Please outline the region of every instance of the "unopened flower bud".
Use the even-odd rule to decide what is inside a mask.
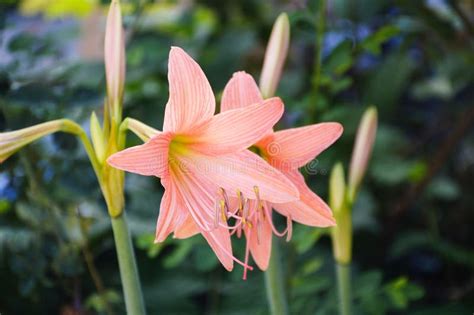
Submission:
[[[108,103],[110,115],[117,120],[119,120],[121,115],[121,107],[125,78],[125,43],[120,4],[119,0],[112,0],[109,10],[106,24],[105,41],[105,47],[104,51],[107,88]]]
[[[367,109],[363,115],[357,133],[350,166],[348,183],[349,189],[349,197],[352,202],[355,198],[355,196],[365,174],[372,151],[377,129],[377,109],[373,106]]]
[[[338,162],[333,168],[330,175],[329,184],[329,201],[331,209],[335,212],[339,212],[343,208],[345,200],[345,195],[346,191],[344,175],[344,169],[342,163]]]
[[[346,198],[346,189],[344,177],[344,170],[341,163],[337,163],[332,169],[330,177],[329,190],[330,206],[334,213],[334,216],[336,220],[336,226],[331,228],[331,234],[333,246],[333,254],[336,261],[340,264],[346,264],[350,263],[352,255],[352,216],[351,205],[348,204]]]
[[[286,13],[281,13],[274,24],[272,31],[266,50],[260,81],[260,89],[264,98],[268,98],[274,96],[276,90],[281,76],[282,69],[286,59],[288,51],[290,36],[290,25],[288,17]]]

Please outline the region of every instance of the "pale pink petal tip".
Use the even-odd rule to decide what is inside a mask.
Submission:
[[[253,104],[261,102],[263,99],[261,95],[260,91],[255,81],[252,76],[247,73],[243,71],[239,71],[234,73],[232,77],[227,84],[224,89],[221,102],[221,112],[233,109],[249,106]]]
[[[204,73],[198,64],[182,49],[178,47],[172,47],[169,56],[168,68],[169,96],[168,104],[166,105],[163,131],[185,132],[190,130],[194,127],[211,118],[215,111],[215,100],[213,92],[209,83]]]

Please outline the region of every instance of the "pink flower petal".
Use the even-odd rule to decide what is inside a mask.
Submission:
[[[273,204],[272,205],[274,209],[283,215],[292,217],[291,219],[300,223],[311,226],[324,227],[334,226],[336,223],[331,211],[329,207],[322,199],[309,189],[304,180],[304,178],[298,170],[283,172],[293,183],[298,189],[300,193],[300,200],[296,202]]]
[[[169,146],[172,138],[172,134],[168,132],[166,133],[162,133],[152,138],[146,143],[123,150],[110,156],[107,161],[110,165],[118,169],[147,176],[165,177],[169,173],[168,156]]]
[[[185,210],[180,202],[178,193],[176,187],[176,185],[170,176],[166,182],[166,183],[162,181],[165,187],[165,191],[161,201],[159,214],[157,222],[155,242],[163,242],[168,236],[173,231],[183,215],[183,210]]]
[[[284,109],[283,104],[279,98],[272,98],[265,101],[242,108],[226,111],[215,116],[210,120],[198,128],[193,131],[193,142],[189,147],[206,154],[219,155],[241,151],[251,146],[264,136],[282,116]]]
[[[321,123],[318,124],[275,132],[272,138],[267,136],[266,143],[261,143],[269,159],[271,164],[282,170],[296,170],[311,161],[319,154],[327,148],[339,138],[344,128],[338,123]]]
[[[233,109],[245,107],[256,103],[260,103],[263,99],[260,93],[260,91],[255,81],[252,76],[243,71],[233,73],[233,77],[229,81],[225,87],[223,93],[221,101],[221,112]]]
[[[199,228],[200,232],[207,241],[224,267],[229,271],[233,269],[233,257],[229,231],[223,227],[219,227],[215,228],[212,223],[214,219],[215,200],[216,196],[213,192],[217,192],[217,187],[211,181],[197,173],[188,170],[187,172],[174,173],[172,174],[178,182],[177,189],[185,207]]]
[[[211,231],[201,231],[202,236],[204,237],[209,244],[219,260],[225,268],[230,272],[233,268],[233,261],[232,250],[229,232],[228,230],[222,227],[219,227]]]
[[[205,75],[198,64],[183,50],[177,47],[172,47],[169,56],[168,76],[169,84],[169,99],[166,106],[163,130],[166,131],[182,132],[190,130],[195,126],[211,118],[215,111],[215,100],[213,92],[209,83]]]
[[[272,228],[270,222],[271,218],[266,218],[265,220],[261,220],[258,224],[255,221],[252,228],[252,232],[249,239],[250,249],[251,254],[255,262],[261,270],[267,270],[271,254],[272,236]]]
[[[258,187],[261,199],[277,203],[294,201],[298,199],[299,195],[297,190],[290,180],[285,176],[267,163],[257,155],[247,150],[245,150],[235,154],[219,156],[207,156],[202,154],[194,153],[191,157],[182,159],[181,167],[184,169],[191,169],[198,172],[212,182],[218,187],[225,189],[230,197],[235,196],[237,190],[241,191],[245,198],[255,199],[255,195],[254,186]]]
[[[188,214],[183,222],[178,226],[176,228],[174,232],[174,237],[178,239],[185,239],[193,236],[199,233],[199,229],[191,215]]]

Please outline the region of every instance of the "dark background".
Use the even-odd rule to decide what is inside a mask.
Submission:
[[[349,0],[327,1],[325,15],[321,14],[321,1],[158,1],[123,1],[127,38],[127,77],[123,113],[160,129],[167,96],[167,56],[171,45],[181,46],[199,62],[218,96],[234,71],[245,70],[258,78],[271,25],[280,12],[287,11],[292,26],[289,56],[277,94],[283,98],[287,110],[279,128],[329,121],[340,121],[346,130],[339,141],[316,159],[318,174],[306,177],[310,186],[327,201],[328,173],[338,160],[347,168],[358,122],[365,107],[376,104],[379,112],[379,126],[373,158],[353,212],[354,228],[353,288],[357,314],[408,314],[412,315],[471,314],[474,310],[474,130],[474,1],[403,1]],[[97,292],[103,292],[113,313],[122,314],[124,310],[117,263],[109,219],[95,177],[80,143],[70,135],[59,133],[32,144],[0,165],[0,313],[5,314],[103,314],[107,307]],[[0,130],[12,130],[67,116],[87,127],[92,109],[101,115],[105,87],[102,50],[103,32],[107,3],[83,0],[74,1],[4,0],[0,2]],[[268,314],[262,272],[250,272],[248,281],[242,281],[239,266],[231,274],[224,270],[200,235],[182,242],[171,239],[159,245],[152,244],[162,189],[157,179],[126,175],[126,208],[133,234],[147,308],[150,314]],[[291,314],[336,314],[335,274],[328,231],[296,225],[292,242],[281,245]],[[316,73],[318,48],[323,60],[319,77]],[[243,242],[235,242],[237,255],[243,255]],[[322,28],[322,45],[318,45],[318,22]],[[129,146],[140,142],[130,134]]]

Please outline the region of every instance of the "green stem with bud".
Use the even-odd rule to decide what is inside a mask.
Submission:
[[[77,135],[83,144],[98,179],[100,185],[103,192],[112,192],[104,194],[109,208],[108,210],[109,214],[118,214],[116,215],[111,215],[111,220],[118,260],[124,295],[127,314],[142,315],[146,314],[144,304],[132,241],[123,209],[123,203],[119,201],[123,199],[123,186],[117,191],[109,187],[118,188],[114,185],[123,180],[123,172],[111,169],[107,166],[101,165],[98,160],[93,146],[84,130],[77,124],[69,120],[64,120],[63,126],[62,130]],[[125,133],[120,131],[117,140],[119,149],[123,148],[125,143]],[[121,209],[110,209],[118,204]],[[109,175],[104,177],[105,174]]]
[[[350,269],[352,257],[351,258],[352,250],[352,225],[351,206],[344,205],[342,211],[335,213],[337,225],[331,229],[335,262],[337,277],[337,282],[339,302],[339,307],[340,315],[350,315],[352,307],[351,282]]]
[[[115,187],[118,181],[123,181],[123,172],[111,169],[107,166],[102,166],[98,160],[93,146],[84,130],[79,125],[72,121],[64,119],[62,131],[69,132],[77,135],[83,144],[97,177],[102,190],[111,193],[104,194],[109,208],[108,210],[109,214],[119,214],[117,215],[111,215],[111,220],[118,260],[124,295],[127,314],[140,315],[146,314],[140,283],[132,241],[122,204],[119,200],[123,200],[123,187],[118,191],[112,191],[110,184]],[[125,130],[120,130],[119,135],[117,138],[118,149],[123,148],[125,143]],[[104,169],[111,177],[109,181],[108,178],[104,178]],[[122,205],[121,209],[110,209],[117,204]],[[120,172],[120,176],[116,176],[118,172]]]
[[[124,198],[123,194],[124,182],[124,172],[113,168],[105,163],[102,168],[103,172],[99,180],[107,205],[109,215],[111,220],[118,260],[121,279],[127,314],[145,315],[146,313],[136,261],[131,235],[128,226],[124,209]],[[128,125],[126,121],[122,122],[111,119],[111,130],[108,138],[109,142],[107,152],[107,156],[121,150],[125,147],[126,137],[126,128],[122,128],[122,124]]]
[[[337,283],[339,303],[338,302],[340,315],[350,315],[352,307],[351,286],[350,266],[352,258],[352,208],[353,204],[347,193],[351,191],[346,185],[343,165],[339,162],[332,169],[329,182],[329,202],[334,214],[337,225],[331,228],[331,234],[337,279]]]

